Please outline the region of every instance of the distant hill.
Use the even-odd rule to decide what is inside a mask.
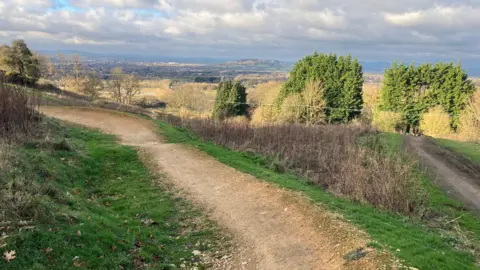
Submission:
[[[280,67],[288,67],[292,66],[292,63],[282,61],[274,60],[254,59],[242,59],[240,60],[232,61],[221,64],[224,65],[235,65],[256,66],[261,66]]]
[[[285,72],[291,70],[293,66],[293,62],[288,62],[275,60],[253,59],[241,59],[239,60],[231,61],[216,65],[223,68],[230,69],[250,71],[264,72],[281,71]]]
[[[152,55],[130,54],[101,53],[93,52],[82,51],[72,50],[37,50],[41,54],[48,55],[54,57],[59,53],[66,55],[78,55],[85,59],[90,60],[105,60],[120,61],[143,62],[174,62],[178,63],[191,64],[216,64],[223,63],[227,61],[231,61],[232,59],[219,58],[203,57],[182,57],[172,56]]]
[[[134,62],[173,62],[185,64],[204,64],[216,68],[239,71],[268,72],[288,72],[292,70],[295,61],[290,61],[270,60],[251,58],[235,60],[232,58],[225,58],[205,57],[199,56],[193,57],[173,56],[130,54],[123,54],[91,52],[74,50],[38,50],[39,53],[55,57],[55,54],[62,53],[66,55],[78,54],[83,58],[89,60],[104,60]],[[391,66],[392,62],[384,61],[359,61],[363,66],[364,73],[377,74],[383,74],[384,70]],[[466,69],[470,77],[480,77],[480,66],[478,61],[469,59],[462,61],[463,68]],[[415,63],[422,63],[421,60]],[[437,62],[432,60],[432,63]]]

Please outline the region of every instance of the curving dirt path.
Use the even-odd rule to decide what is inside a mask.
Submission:
[[[314,206],[299,194],[283,190],[273,185],[260,181],[249,175],[239,172],[188,146],[163,143],[156,133],[154,124],[150,121],[109,111],[75,108],[47,107],[41,109],[44,114],[68,121],[100,129],[108,133],[118,135],[122,143],[135,146],[154,158],[163,173],[167,174],[177,186],[187,191],[194,200],[211,210],[211,217],[225,228],[233,233],[235,241],[240,247],[236,264],[230,267],[236,269],[376,269],[380,261],[381,255],[373,251],[360,260],[346,263],[343,257],[346,253],[365,245],[368,241],[367,236],[339,218],[319,207]]]
[[[480,214],[480,166],[474,164],[468,160],[456,154],[449,150],[437,145],[428,138],[424,137],[404,136],[404,141],[406,148],[419,156],[422,164],[427,167],[427,169],[433,177],[435,183],[445,190],[451,196],[464,203],[468,207]]]

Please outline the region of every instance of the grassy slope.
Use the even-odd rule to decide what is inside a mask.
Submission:
[[[149,265],[153,268],[174,269],[183,263],[188,266],[198,259],[193,257],[192,250],[208,251],[213,249],[219,240],[213,233],[212,224],[205,220],[201,224],[193,222],[201,215],[185,201],[174,197],[160,181],[153,182],[162,176],[152,176],[139,159],[134,148],[116,144],[114,137],[90,130],[74,127],[56,126],[53,133],[57,140],[67,139],[73,147],[73,151],[55,150],[41,142],[29,142],[15,150],[16,165],[15,170],[6,176],[13,182],[14,174],[21,175],[39,185],[44,192],[39,193],[37,209],[43,209],[41,213],[37,213],[33,223],[35,229],[17,233],[16,228],[8,233],[7,246],[0,249],[1,253],[7,250],[15,250],[18,257],[9,263],[0,259],[0,269],[67,269],[79,266],[94,269],[129,269],[142,265]],[[148,226],[141,221],[149,219],[156,223]],[[44,251],[48,248],[52,248],[50,253]]]
[[[162,122],[158,122],[162,134],[172,143],[183,143],[191,145],[209,154],[221,162],[265,181],[276,183],[282,187],[297,191],[301,191],[317,203],[325,206],[332,211],[341,213],[345,219],[366,231],[374,241],[405,261],[407,265],[423,269],[476,269],[474,256],[470,253],[456,249],[457,241],[453,236],[443,230],[433,228],[415,219],[376,209],[366,205],[360,205],[345,199],[335,197],[319,188],[308,183],[307,180],[291,174],[278,173],[268,168],[268,161],[261,157],[241,152],[234,151],[202,141],[194,135],[183,129],[175,128]],[[461,210],[456,210],[456,203],[448,199],[445,195],[423,178],[427,188],[431,194],[432,203],[436,209],[449,212],[453,217],[463,216],[459,220],[461,226],[473,232],[476,236],[480,235],[480,222],[470,214]],[[381,139],[390,147],[389,151],[397,151],[401,145],[401,137],[395,134],[387,135]]]
[[[480,145],[479,143],[469,142],[463,142],[445,139],[435,139],[435,142],[442,146],[447,148],[464,156],[472,161],[477,164],[480,164]]]

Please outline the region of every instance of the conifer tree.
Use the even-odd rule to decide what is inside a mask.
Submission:
[[[456,65],[452,63],[438,63],[434,66],[430,64],[423,64],[417,67],[413,63],[408,67],[395,61],[390,68],[385,70],[383,86],[381,92],[380,110],[402,113],[404,122],[407,124],[406,131],[418,127],[422,115],[430,108],[440,105],[446,113],[450,114],[451,120],[451,126],[454,130],[458,126],[460,113],[465,107],[475,90],[475,86],[461,67],[460,63]]]
[[[352,60],[351,55],[338,57],[334,54],[320,54],[316,52],[312,55],[307,56],[296,63],[290,75],[289,79],[284,85],[276,102],[280,108],[285,98],[294,93],[301,93],[305,91],[306,83],[310,81],[317,81],[322,83],[324,89],[323,94],[323,98],[325,102],[325,117],[328,122],[347,122],[358,115],[361,111],[363,103],[362,97],[363,77],[362,67],[358,60]]]
[[[213,112],[213,117],[217,119],[222,119],[234,116],[247,115],[248,111],[248,106],[246,103],[246,88],[239,82],[226,81],[220,83],[218,87],[217,92],[216,99]]]

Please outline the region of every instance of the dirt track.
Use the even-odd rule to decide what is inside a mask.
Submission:
[[[50,107],[41,109],[46,115],[100,129],[119,136],[123,144],[134,145],[154,157],[162,172],[168,175],[176,185],[191,194],[191,199],[200,203],[210,210],[212,218],[233,234],[240,251],[236,256],[237,264],[230,266],[234,269],[375,269],[378,265],[378,254],[373,251],[361,260],[345,263],[343,256],[350,251],[364,246],[368,241],[367,236],[320,207],[314,206],[301,196],[258,180],[251,176],[237,171],[192,148],[183,145],[162,143],[156,134],[152,122],[142,119],[99,110]]]
[[[480,166],[473,164],[468,160],[454,153],[449,150],[439,146],[432,142],[431,139],[423,137],[405,136],[404,141],[407,149],[417,154],[432,176],[435,183],[444,189],[450,195],[454,198],[465,203],[470,208],[480,213]]]

